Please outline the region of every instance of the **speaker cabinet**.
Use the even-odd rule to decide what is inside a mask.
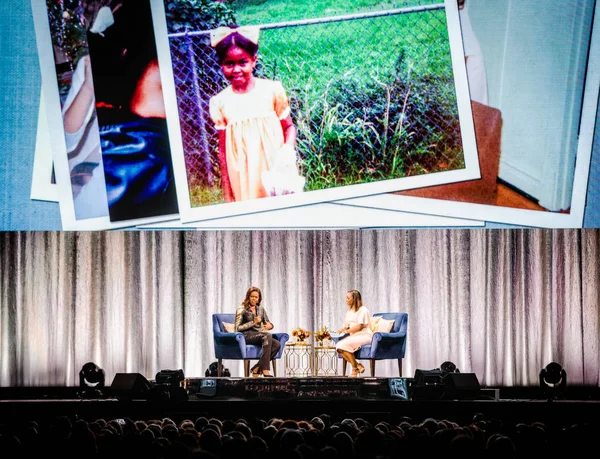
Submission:
[[[444,384],[446,389],[444,398],[453,400],[462,399],[476,399],[480,394],[481,387],[475,373],[449,373],[444,376]]]
[[[440,400],[444,395],[446,390],[443,380],[443,374],[439,369],[429,370],[416,369],[414,377],[409,385],[409,394],[411,400]]]
[[[112,394],[122,398],[131,399],[147,399],[151,391],[152,387],[149,381],[144,376],[139,373],[117,373],[114,378],[110,388]]]

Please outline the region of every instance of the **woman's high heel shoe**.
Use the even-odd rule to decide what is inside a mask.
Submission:
[[[261,375],[262,375],[262,369],[261,371],[260,367],[256,366],[251,369],[251,373],[252,377],[257,378]]]
[[[362,364],[358,363],[357,366],[357,370],[359,374],[361,374],[365,372],[365,368]]]

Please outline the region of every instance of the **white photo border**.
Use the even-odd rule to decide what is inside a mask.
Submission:
[[[50,148],[50,135],[46,112],[45,100],[42,92],[40,96],[40,102],[38,114],[36,142],[34,156],[32,180],[30,199],[53,202],[59,202],[58,191],[58,187],[56,183],[52,183],[53,165],[52,152]]]
[[[248,230],[281,230],[288,229],[292,230],[355,229],[377,229],[416,228],[420,227],[433,228],[484,227],[486,222],[471,220],[436,216],[423,214],[403,212],[345,205],[332,202],[324,202],[315,204],[235,216],[225,217],[197,222],[183,223],[179,220],[137,226],[141,229],[177,229],[200,230],[225,230],[229,229]]]

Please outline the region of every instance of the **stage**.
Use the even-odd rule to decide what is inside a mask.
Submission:
[[[151,419],[169,417],[177,420],[194,419],[200,416],[234,419],[247,417],[308,419],[325,413],[338,420],[360,417],[369,421],[386,421],[396,423],[407,417],[417,422],[429,417],[452,420],[461,424],[469,423],[475,414],[479,413],[511,423],[542,421],[546,423],[564,426],[582,422],[597,422],[600,405],[600,388],[569,387],[557,398],[547,398],[540,388],[470,388],[414,387],[412,378],[347,378],[338,377],[278,378],[188,378],[178,384],[158,384],[138,374],[125,374],[126,378],[103,389],[85,389],[78,387],[38,387],[0,388],[0,410],[3,420],[42,420],[61,415],[76,416],[89,420],[114,418]]]

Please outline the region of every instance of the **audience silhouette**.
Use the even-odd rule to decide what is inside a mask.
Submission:
[[[591,447],[600,432],[598,424],[592,423],[552,426],[539,422],[513,424],[479,413],[466,425],[443,419],[427,418],[421,421],[404,418],[394,423],[386,421],[371,422],[360,417],[337,420],[326,414],[304,420],[273,418],[268,420],[257,418],[221,419],[202,417],[177,420],[167,417],[160,419],[99,419],[88,421],[76,417],[60,416],[42,421],[14,422],[0,424],[0,456],[8,458],[33,458],[57,455],[63,458],[116,459],[137,457],[164,459],[228,458],[233,457],[303,459],[349,459],[385,459],[416,455],[428,457],[448,452],[462,458],[519,458],[582,453]]]

